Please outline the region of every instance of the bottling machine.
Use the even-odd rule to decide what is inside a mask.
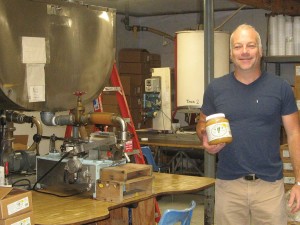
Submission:
[[[33,188],[41,188],[48,192],[55,191],[71,194],[88,192],[95,197],[95,182],[99,177],[101,168],[125,163],[124,153],[125,143],[128,138],[127,125],[124,118],[108,112],[85,112],[85,105],[92,102],[101,92],[108,82],[114,62],[115,54],[115,21],[116,13],[114,9],[85,5],[79,1],[47,0],[1,0],[0,5],[0,52],[1,56],[0,65],[0,131],[1,135],[0,166],[5,167],[6,176],[25,170],[36,172],[37,181]],[[32,146],[17,154],[13,147],[14,133],[15,129],[14,124],[29,123],[37,129]],[[43,136],[43,128],[45,127],[64,126],[72,129],[72,133],[69,137]],[[107,132],[93,131],[89,133],[85,129],[87,125],[97,125],[102,124],[116,127],[117,132]],[[40,155],[39,143],[45,139],[49,140],[49,152]],[[30,111],[40,111],[40,118],[29,116]],[[64,143],[56,150],[55,143],[58,139]],[[56,112],[69,112],[65,114],[56,116]],[[74,92],[77,98],[77,104],[74,96]]]

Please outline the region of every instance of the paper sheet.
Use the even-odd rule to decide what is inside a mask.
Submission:
[[[29,100],[29,102],[40,102],[45,101],[45,75],[44,64],[26,64],[26,72],[27,84],[27,88]]]
[[[45,38],[37,37],[22,37],[22,62],[25,63],[40,63],[45,64],[46,62],[46,42]]]

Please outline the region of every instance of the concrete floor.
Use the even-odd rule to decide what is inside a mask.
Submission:
[[[190,203],[193,199],[196,203],[196,207],[193,212],[192,220],[191,221],[191,225],[204,225],[204,204],[203,206],[204,198],[203,193],[199,192],[200,193],[190,194],[180,194],[164,196],[158,199],[159,206],[161,214],[163,214],[164,210],[169,209],[183,209],[187,208],[190,204]]]

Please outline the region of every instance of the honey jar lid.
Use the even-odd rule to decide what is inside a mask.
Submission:
[[[223,113],[215,113],[217,114],[213,114],[206,117],[206,121],[210,120],[211,119],[218,118],[222,117],[220,118],[225,118],[225,114]]]

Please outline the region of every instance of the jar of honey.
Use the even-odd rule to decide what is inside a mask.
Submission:
[[[231,143],[232,141],[232,136],[230,127],[229,122],[225,117],[225,113],[216,113],[218,114],[213,114],[206,117],[206,132],[208,137],[208,141],[210,145],[215,145],[221,143]]]

